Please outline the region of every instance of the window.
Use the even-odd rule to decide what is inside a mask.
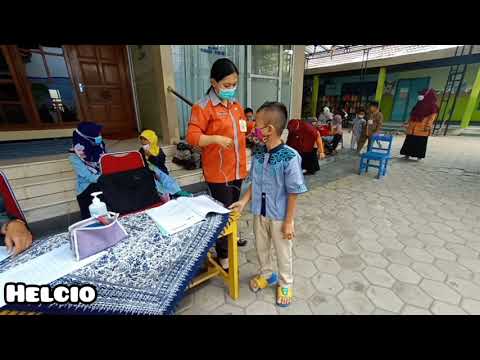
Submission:
[[[30,44],[28,45],[19,45],[19,53],[22,59],[25,69],[28,85],[31,91],[38,114],[42,123],[61,124],[67,122],[74,122],[79,121],[75,98],[75,94],[72,82],[68,71],[63,49],[61,45],[54,45],[46,46]]]
[[[28,122],[27,118],[25,115],[21,99],[9,65],[7,61],[6,54],[3,53],[3,49],[1,49],[0,54],[0,125],[17,124],[23,124]]]

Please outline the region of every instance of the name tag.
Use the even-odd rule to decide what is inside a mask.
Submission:
[[[247,132],[247,125],[246,120],[240,119],[242,120],[239,120],[240,127],[240,131],[243,132]]]

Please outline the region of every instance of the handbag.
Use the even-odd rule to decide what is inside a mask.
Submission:
[[[110,213],[113,219],[108,225],[102,225],[96,218],[91,218],[75,223],[69,227],[71,248],[75,255],[77,262],[81,260],[105,250],[113,246],[122,240],[128,237],[127,232],[118,220],[118,214]]]
[[[156,188],[155,181],[155,175],[151,170],[146,167],[107,175],[103,175],[99,178],[98,182],[103,192],[103,197],[109,211],[121,214],[126,214],[139,211],[157,204],[161,201]]]

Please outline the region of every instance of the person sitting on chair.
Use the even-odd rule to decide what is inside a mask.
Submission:
[[[166,157],[162,150],[158,144],[158,137],[154,131],[150,130],[146,130],[141,133],[139,139],[142,144],[142,148],[139,150],[144,158],[146,164],[155,174],[155,181],[157,189],[160,195],[164,197],[165,200],[169,200],[170,196],[174,198],[184,196],[189,198],[193,195],[189,192],[183,191],[177,183],[175,179],[168,175],[168,169],[166,168],[165,161]]]
[[[99,161],[102,154],[106,153],[106,147],[101,134],[102,125],[97,124],[93,122],[81,122],[73,132],[71,153],[69,159],[77,176],[77,201],[80,208],[81,218],[86,219],[90,218],[89,206],[92,202],[92,198],[91,193],[102,191],[97,182],[101,174]],[[101,194],[99,198],[104,201]]]
[[[13,216],[7,212],[3,196],[0,192],[0,246],[6,246],[8,251],[16,255],[30,247],[32,244],[32,234],[24,221]]]

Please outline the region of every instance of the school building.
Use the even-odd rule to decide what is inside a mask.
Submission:
[[[210,85],[210,67],[217,58],[227,57],[234,61],[240,72],[238,99],[243,105],[256,109],[265,101],[279,100],[286,104],[292,117],[301,117],[305,46],[291,45],[88,45],[32,44],[0,45],[0,169],[7,175],[29,222],[37,222],[78,212],[75,189],[75,177],[67,157],[73,131],[81,120],[90,120],[104,125],[103,137],[107,139],[107,151],[137,150],[139,146],[137,136],[144,128],[157,131],[167,157],[171,159],[175,150],[173,143],[184,138],[190,115],[190,106],[174,94],[179,94],[191,102],[199,101]],[[202,171],[185,171],[170,162],[166,164],[181,186],[202,182]]]
[[[362,46],[342,46],[336,53],[322,49],[307,55],[304,85],[302,116],[318,116],[324,106],[337,107],[344,107],[346,111],[353,114],[361,106],[366,107],[369,100],[378,100],[388,126],[394,127],[407,120],[420,92],[424,89],[431,88],[436,90],[441,105],[439,121],[447,120],[452,128],[466,128],[470,125],[480,124],[480,99],[478,95],[480,88],[480,45],[370,45]]]

